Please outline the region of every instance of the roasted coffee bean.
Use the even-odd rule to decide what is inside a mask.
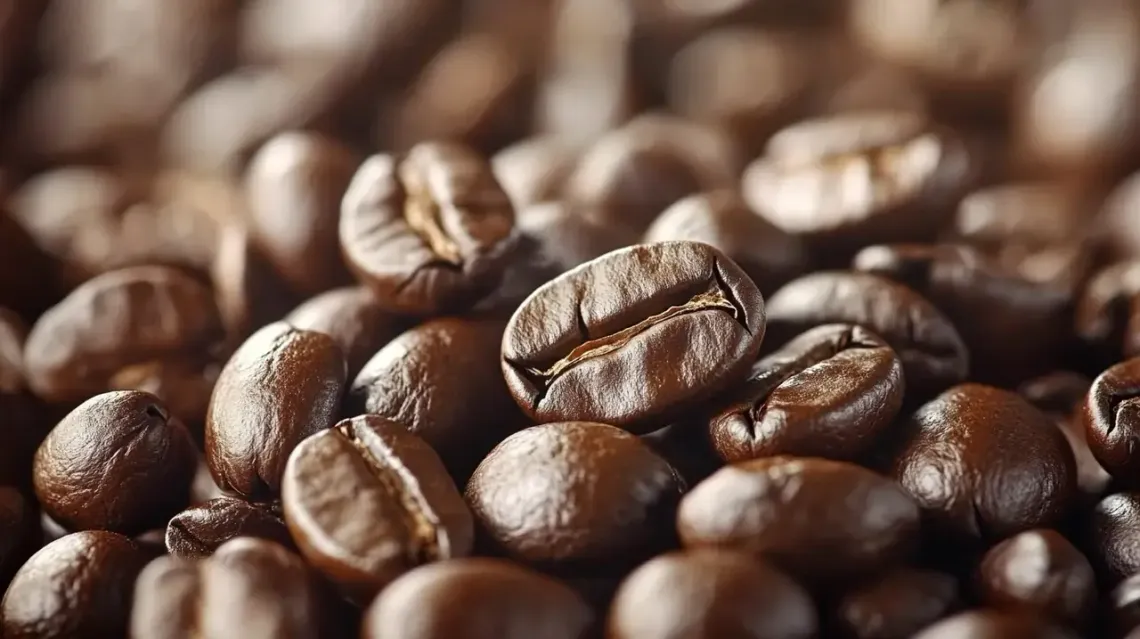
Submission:
[[[676,53],[671,62],[668,73],[668,104],[680,115],[728,131],[736,142],[753,154],[761,152],[768,137],[791,118],[804,100],[812,79],[805,49],[811,44],[805,39],[783,33],[741,26],[713,30],[699,37]],[[754,82],[755,74],[763,75],[765,82]]]
[[[952,133],[931,127],[920,115],[887,111],[840,115],[798,123],[778,133],[767,143],[767,154],[750,164],[743,177],[743,195],[751,207],[775,226],[807,242],[814,250],[843,253],[870,243],[896,241],[914,241],[932,237],[950,217],[958,200],[972,181],[973,163],[965,144]]]
[[[1140,626],[1140,574],[1134,575],[1123,581],[1108,594],[1109,620],[1111,629],[1119,636],[1125,636],[1131,631]]]
[[[901,441],[893,460],[893,475],[922,508],[932,534],[968,545],[982,541],[1000,539],[1025,530],[1056,524],[1066,515],[1076,493],[1076,470],[1072,450],[1049,418],[1012,392],[977,384],[963,384],[951,388],[918,409],[898,430]]]
[[[220,497],[184,510],[171,518],[164,532],[165,548],[174,557],[185,559],[200,559],[212,555],[225,543],[238,537],[253,537],[272,541],[292,550],[294,546],[284,522],[270,507],[228,497]]]
[[[484,558],[472,558],[441,562],[417,568],[395,581],[378,596],[365,614],[363,638],[442,639],[461,637],[468,639],[528,639],[535,637],[554,639],[585,639],[595,616],[575,592],[555,580],[506,561]]]
[[[781,456],[748,461],[723,468],[692,489],[681,502],[676,524],[686,548],[713,547],[735,549],[767,559],[809,583],[830,586],[880,570],[909,558],[919,542],[919,509],[913,500],[890,479],[846,462]]]
[[[1089,389],[1081,416],[1089,447],[1102,466],[1117,479],[1130,485],[1140,482],[1140,454],[1137,450],[1137,441],[1140,437],[1140,358],[1134,358],[1114,365],[1097,377]]]
[[[16,488],[8,486],[0,486],[0,585],[6,588],[16,571],[32,553],[40,547],[43,542],[39,523],[32,502],[24,497]]]
[[[1042,615],[1072,626],[1081,627],[1089,618],[1095,607],[1097,596],[1096,579],[1088,559],[1065,538],[1054,530],[1040,529],[1021,533],[998,544],[987,551],[978,569],[977,588],[981,601],[990,607]]]
[[[861,327],[849,325],[826,325],[811,329],[755,364],[747,382],[708,422],[708,431],[714,447],[723,459],[731,462],[783,454],[854,460],[865,452],[893,421],[903,403],[904,383],[902,366],[896,354],[880,337]]]
[[[1089,515],[1086,524],[1087,544],[1085,548],[1101,582],[1110,586],[1129,576],[1140,572],[1140,525],[1140,493],[1124,492],[1107,496],[1098,503]]]
[[[392,108],[381,112],[379,125],[391,127],[391,147],[406,150],[422,140],[453,140],[484,150],[495,150],[527,133],[533,102],[535,59],[523,56],[508,42],[489,33],[477,32],[460,36],[439,51],[421,71],[419,77]]]
[[[622,584],[613,602],[607,624],[607,637],[614,639],[670,639],[678,637],[705,639],[736,637],[743,639],[805,639],[815,637],[818,623],[815,607],[805,590],[782,573],[748,556],[726,551],[698,550],[659,556],[638,568]]]
[[[403,160],[387,155],[372,156],[358,169],[344,197],[339,228],[340,243],[349,265],[363,283],[372,289],[379,303],[390,310],[422,315],[464,310],[492,291],[499,283],[512,255],[514,215],[510,200],[498,184],[487,161],[472,150],[453,144],[425,143],[414,147]]]
[[[546,280],[605,254],[624,246],[623,238],[565,201],[547,201],[527,206],[519,210],[517,224],[523,235],[538,243],[543,265],[553,270]]]
[[[320,636],[321,614],[317,585],[301,558],[274,543],[259,539],[239,538],[224,544],[210,557],[195,561],[179,557],[163,557],[151,562],[138,577],[130,618],[130,637],[137,639],[186,639],[192,637],[240,636],[255,639],[283,638],[298,639]]]
[[[501,374],[495,365],[503,333],[503,322],[495,319],[444,318],[426,322],[399,335],[376,353],[365,365],[351,385],[345,402],[347,415],[374,414],[401,424],[420,437],[435,449],[458,480],[464,479],[488,451],[506,435],[522,425],[522,417],[510,397]]]
[[[742,268],[764,294],[770,294],[806,269],[807,254],[798,241],[775,227],[751,211],[734,191],[722,190],[686,197],[664,211],[647,230],[643,240],[647,243],[681,240],[701,241],[719,249]]]
[[[111,378],[109,385],[111,390],[140,390],[153,394],[167,406],[170,412],[181,420],[199,447],[203,447],[205,419],[213,389],[222,365],[212,362],[199,363],[196,357],[188,356],[181,359],[157,360],[130,366],[122,369]]]
[[[284,318],[285,322],[298,329],[323,333],[333,339],[345,354],[347,363],[347,380],[355,379],[361,368],[378,350],[402,332],[405,321],[383,309],[376,301],[368,289],[358,286],[333,289],[315,296],[296,308]]]
[[[36,453],[33,467],[35,492],[45,512],[70,531],[98,529],[133,534],[161,525],[172,515],[188,503],[190,486],[197,466],[197,455],[191,438],[182,424],[156,396],[141,391],[117,391],[98,395],[78,406],[51,431]]]
[[[283,514],[290,531],[305,558],[356,602],[364,603],[403,573],[421,564],[468,555],[473,543],[473,519],[468,508],[436,453],[425,442],[396,423],[372,414],[340,422],[335,428],[315,434],[298,445],[289,458],[282,485]]]
[[[1089,222],[1095,206],[1095,199],[1074,186],[1053,182],[1021,182],[1000,185],[976,191],[962,200],[955,217],[953,231],[956,238],[978,250],[1006,271],[1032,282],[1055,285],[1071,290],[1083,280],[1092,264],[1091,231],[1093,227]]]
[[[961,613],[933,625],[914,635],[914,639],[1077,639],[1077,635],[1061,627],[1052,625],[1046,620],[1039,616],[1022,613],[1008,613],[982,609]]]
[[[1127,261],[1110,265],[1097,273],[1086,285],[1077,303],[1074,324],[1077,337],[1093,349],[1104,361],[1111,362],[1140,355],[1140,261]]]
[[[267,259],[295,292],[312,295],[352,281],[340,253],[338,226],[341,201],[358,163],[352,151],[336,141],[314,133],[291,132],[281,134],[268,141],[252,159],[245,180],[252,237],[261,247]]]
[[[508,556],[540,566],[589,573],[636,563],[671,542],[671,521],[685,484],[673,468],[634,436],[612,426],[585,422],[564,422],[532,427],[508,437],[485,458],[467,484],[466,497],[471,509],[493,544]]]
[[[321,333],[295,329],[283,323],[274,323],[253,334],[233,355],[221,371],[212,396],[206,421],[205,454],[213,476],[220,488],[252,501],[270,501],[276,498],[288,456],[297,444],[310,435],[330,427],[335,423],[345,382],[345,361],[341,350],[331,338]]]
[[[745,273],[719,250],[701,243],[680,241],[630,247],[607,254],[542,286],[518,308],[507,327],[502,346],[502,369],[516,402],[534,421],[594,420],[645,433],[667,424],[669,417],[694,406],[745,376],[758,351],[765,332],[763,297]]]
[[[879,578],[862,585],[843,595],[838,604],[834,625],[840,636],[856,639],[908,639],[920,630],[946,616],[959,604],[958,584],[953,576],[933,571],[903,568],[888,573]]]
[[[177,356],[182,353],[201,351],[220,337],[219,317],[208,288],[197,280],[179,271],[164,267],[135,267],[101,275],[85,283],[40,318],[33,327],[25,347],[25,366],[29,384],[36,394],[49,401],[74,402],[109,389],[109,379],[123,368],[137,363]]]
[[[552,134],[524,139],[498,152],[491,159],[492,169],[496,178],[509,197],[518,212],[531,205],[556,199],[578,156],[577,149],[568,141]]]
[[[965,379],[969,366],[969,354],[955,326],[932,304],[909,288],[871,274],[840,272],[817,272],[792,281],[769,298],[766,306],[769,330],[769,344],[778,346],[809,329],[822,324],[843,323],[860,325],[883,338],[896,352],[902,363],[908,392],[919,397],[934,393]]]
[[[126,537],[107,531],[87,531],[67,535],[47,545],[30,558],[16,574],[8,588],[1,605],[3,636],[17,638],[123,637],[127,634],[132,596],[136,577],[151,558]]]
[[[871,273],[903,283],[926,298],[948,317],[960,333],[971,355],[971,368],[974,379],[998,383],[1021,380],[1054,367],[1070,336],[1071,291],[1048,284],[1037,284],[999,270],[970,248],[956,245],[902,245],[871,246],[860,251],[853,260],[854,270]]]
[[[218,250],[210,270],[216,301],[230,343],[236,345],[255,331],[280,318],[300,300],[288,288],[286,282],[271,264],[261,247],[254,242],[249,230],[241,224],[229,224],[222,230]]]
[[[668,116],[650,115],[640,117],[605,135],[584,152],[565,186],[564,196],[592,216],[596,222],[633,238],[639,237],[659,214],[675,202],[690,194],[731,187],[736,171],[735,150],[727,140],[711,130]]]

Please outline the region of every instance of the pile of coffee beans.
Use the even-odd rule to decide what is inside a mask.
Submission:
[[[1140,639],[1140,2],[1117,0],[0,0],[0,589],[0,637],[64,639]]]

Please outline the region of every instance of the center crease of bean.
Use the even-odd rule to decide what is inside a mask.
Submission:
[[[439,205],[433,197],[429,189],[415,171],[404,169],[401,176],[405,187],[406,195],[404,207],[404,215],[409,227],[427,243],[431,251],[447,262],[456,265],[462,265],[462,257],[459,247],[442,228]]]

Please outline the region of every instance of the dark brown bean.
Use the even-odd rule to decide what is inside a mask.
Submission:
[[[838,603],[836,627],[841,636],[853,639],[908,639],[920,630],[944,617],[959,604],[958,584],[953,576],[932,571],[903,568],[888,573],[845,594]]]
[[[1133,358],[1112,366],[1095,379],[1088,391],[1083,410],[1080,414],[1090,450],[1103,467],[1116,478],[1128,484],[1140,483],[1140,451],[1136,448],[1140,439],[1140,358]]]
[[[185,559],[198,559],[210,556],[223,544],[238,537],[255,537],[275,542],[289,549],[295,547],[282,518],[270,507],[228,497],[220,497],[184,510],[171,518],[164,532],[165,548],[172,556]]]
[[[1023,614],[998,612],[984,609],[960,613],[933,625],[914,635],[913,639],[1016,639],[1077,639],[1077,635],[1061,627],[1051,625],[1045,620],[1038,616]]]
[[[1111,586],[1123,579],[1140,572],[1140,521],[1140,493],[1124,492],[1106,496],[1095,506],[1085,523],[1087,542],[1085,548],[1101,582]]]
[[[340,349],[332,339],[321,333],[295,329],[283,323],[274,323],[253,334],[233,355],[223,369],[215,386],[206,420],[206,458],[218,487],[252,501],[270,501],[276,498],[289,453],[306,437],[332,426],[335,422],[345,382],[345,361]]]
[[[984,556],[978,570],[977,580],[981,601],[988,606],[1050,617],[1059,622],[1080,628],[1087,622],[1094,610],[1097,597],[1096,580],[1088,559],[1057,531],[1045,529],[1022,532],[994,546]]]

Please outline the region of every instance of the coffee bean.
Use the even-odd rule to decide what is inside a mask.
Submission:
[[[839,115],[800,123],[780,131],[768,142],[766,155],[753,162],[744,173],[742,186],[745,199],[757,213],[785,232],[805,240],[815,250],[844,253],[866,244],[893,241],[914,241],[932,237],[953,213],[953,208],[972,180],[973,161],[963,142],[950,132],[932,128],[920,115],[886,111]]]
[[[345,359],[336,343],[325,334],[295,329],[283,323],[274,323],[253,334],[233,355],[221,371],[212,396],[206,422],[206,458],[215,480],[222,489],[252,501],[271,501],[277,496],[287,459],[295,446],[308,436],[332,426],[335,422],[345,381]]]
[[[958,585],[954,577],[938,572],[908,568],[902,568],[888,573],[845,594],[838,603],[835,626],[841,636],[857,639],[906,639],[945,616],[959,605]]]
[[[892,480],[852,464],[815,458],[772,457],[726,466],[692,489],[681,502],[676,523],[686,548],[710,547],[735,549],[767,559],[809,583],[835,586],[838,582],[862,577],[908,559],[917,546],[919,535],[919,508]]]
[[[271,508],[228,497],[220,497],[186,509],[171,518],[164,532],[165,548],[172,556],[184,559],[201,559],[211,555],[226,542],[239,537],[254,537],[275,542],[286,548],[293,549],[293,543],[283,520]]]
[[[424,563],[465,556],[473,544],[473,518],[438,456],[426,443],[394,422],[370,414],[340,422],[335,428],[313,435],[298,445],[289,458],[282,485],[283,511],[289,530],[305,558],[356,602],[365,602],[403,573]]]
[[[605,135],[583,153],[573,173],[567,179],[564,191],[565,199],[583,207],[597,222],[635,238],[641,235],[657,216],[675,202],[688,195],[731,186],[735,175],[735,151],[729,142],[710,130],[673,117],[653,115],[640,117]]]
[[[473,151],[459,145],[427,143],[414,147],[403,160],[383,154],[368,158],[356,173],[343,199],[339,233],[344,256],[358,278],[371,288],[383,307],[404,313],[426,315],[467,308],[497,287],[512,254],[514,213],[510,201],[496,181],[488,162]]]
[[[902,405],[904,386],[902,365],[893,350],[878,336],[856,325],[825,325],[810,330],[755,364],[747,382],[708,422],[708,431],[714,447],[723,459],[731,462],[783,454],[853,460],[861,455],[892,422]]]
[[[1095,205],[1095,198],[1068,184],[1041,181],[1004,184],[976,191],[962,200],[954,221],[954,235],[984,254],[1006,271],[1032,282],[1057,285],[1070,290],[1081,282],[1091,266],[1092,257],[1090,211]]]
[[[671,242],[631,247],[610,253],[547,283],[527,299],[510,320],[502,343],[502,369],[516,402],[537,422],[580,419],[602,421],[643,434],[666,424],[670,416],[694,406],[744,376],[764,337],[764,302],[758,290],[738,266],[717,249],[695,242]]]
[[[687,197],[677,202],[663,212],[647,230],[643,240],[647,243],[681,240],[700,241],[719,249],[743,269],[763,293],[770,294],[805,270],[807,254],[797,240],[778,229],[751,211],[734,191],[722,190]]]
[[[1119,584],[1108,596],[1110,623],[1117,636],[1125,636],[1135,629],[1140,626],[1140,575],[1133,575]]]
[[[453,637],[472,639],[528,639],[532,637],[555,639],[584,639],[593,619],[590,609],[573,591],[555,580],[502,560],[483,558],[472,558],[441,562],[420,567],[399,578],[383,591],[366,612],[362,638],[367,639],[398,637],[405,639],[449,639]]]
[[[832,323],[844,323],[860,325],[880,336],[895,350],[902,363],[908,392],[920,397],[936,392],[965,379],[969,366],[969,354],[955,326],[928,301],[909,288],[871,274],[826,271],[811,274],[792,281],[769,298],[767,308],[770,344],[779,345],[815,326]]]
[[[28,337],[25,347],[25,366],[29,385],[36,394],[48,401],[75,402],[109,389],[109,379],[126,366],[201,351],[220,338],[219,317],[208,288],[197,280],[178,270],[158,266],[130,268],[103,274],[88,281],[39,318]]]
[[[151,562],[138,577],[130,619],[130,636],[136,638],[173,639],[198,636],[207,637],[238,635],[251,638],[293,637],[316,637],[321,630],[321,614],[317,586],[301,558],[273,543],[259,539],[239,538],[224,544],[210,557],[197,561],[176,557],[164,557]]]
[[[373,355],[402,331],[405,321],[383,309],[376,301],[368,289],[359,286],[333,289],[315,296],[296,308],[284,318],[285,322],[298,329],[323,333],[332,338],[346,355],[347,367],[347,379],[355,379],[360,370]]]
[[[140,391],[118,391],[98,395],[78,406],[51,431],[36,453],[33,467],[35,492],[46,513],[70,531],[99,529],[132,534],[161,525],[188,502],[190,486],[196,469],[197,457],[192,440],[182,424],[156,396]]]
[[[198,446],[203,447],[205,422],[210,400],[221,366],[213,362],[199,363],[193,355],[180,359],[156,360],[126,367],[122,369],[111,378],[108,386],[113,390],[140,390],[153,394],[167,406],[173,415],[178,416]]]
[[[223,227],[216,256],[210,270],[217,304],[230,343],[236,345],[255,331],[280,318],[300,300],[288,288],[286,282],[271,264],[263,250],[254,241],[249,230],[242,224],[231,224]]]
[[[289,132],[278,135],[266,143],[252,159],[245,180],[245,191],[249,201],[251,233],[269,261],[295,291],[307,295],[314,295],[332,287],[348,283],[351,279],[340,253],[338,230],[340,202],[358,164],[353,152],[336,141],[314,133]]]
[[[510,397],[496,364],[503,331],[503,322],[495,319],[444,318],[426,322],[399,335],[376,353],[365,365],[350,386],[346,399],[346,413],[352,415],[365,413],[377,415],[405,426],[435,449],[456,478],[462,481],[490,449],[509,433],[521,426],[522,417]]]
[[[1107,495],[1095,506],[1085,523],[1087,540],[1086,550],[1101,582],[1111,586],[1125,578],[1140,572],[1140,536],[1136,532],[1140,527],[1140,494],[1128,492]]]
[[[496,153],[491,159],[492,169],[496,178],[521,216],[522,210],[531,205],[556,199],[577,158],[576,148],[568,141],[552,134],[524,139]]]
[[[959,639],[963,638],[978,639],[1077,639],[1077,635],[1061,627],[1051,625],[1041,617],[1027,614],[1009,613],[981,609],[961,613],[933,625],[914,635],[914,639]]]
[[[1140,357],[1121,362],[1111,367],[1098,376],[1089,389],[1081,417],[1090,450],[1105,469],[1119,480],[1131,484],[1137,481],[1140,470],[1140,455],[1137,451],[1137,442],[1140,438],[1140,404],[1137,400],[1140,395]]]
[[[1077,337],[1092,348],[1104,361],[1111,362],[1140,355],[1140,261],[1126,261],[1113,264],[1100,271],[1088,281],[1077,303],[1074,325]]]
[[[485,458],[467,484],[466,500],[491,541],[507,555],[532,564],[576,572],[595,573],[635,563],[670,542],[673,513],[685,485],[673,468],[634,436],[612,426],[583,422],[564,422],[532,427],[508,437]]]
[[[981,381],[1016,382],[1054,367],[1069,338],[1072,299],[1069,291],[1049,284],[1038,284],[1001,271],[968,247],[952,245],[882,245],[865,248],[856,255],[853,262],[855,270],[872,273],[903,283],[926,298],[949,318],[964,340],[970,353],[973,378]]]
[[[932,534],[965,544],[1000,539],[1022,531],[1056,524],[1066,515],[1076,491],[1076,470],[1072,452],[1064,437],[1045,415],[1011,392],[978,384],[963,384],[951,388],[918,409],[898,430],[901,440],[893,461],[893,475],[922,508]]]
[[[127,633],[132,595],[136,577],[150,558],[129,539],[116,533],[102,531],[86,531],[68,535],[49,544],[32,556],[16,574],[8,588],[1,605],[3,636],[16,638],[124,637]]]
[[[765,638],[815,638],[818,624],[815,608],[806,591],[782,573],[745,555],[715,550],[697,550],[688,552],[662,555],[641,566],[624,581],[613,603],[607,624],[607,636],[616,639],[647,639],[685,637],[712,639],[716,637]]]
[[[994,546],[984,556],[978,570],[977,585],[982,602],[990,607],[1042,615],[1079,628],[1088,620],[1095,607],[1097,593],[1095,577],[1088,559],[1065,538],[1054,530],[1040,529],[1021,533]]]

